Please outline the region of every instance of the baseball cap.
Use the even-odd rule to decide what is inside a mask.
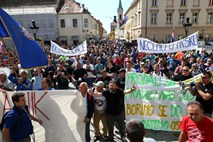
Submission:
[[[95,87],[104,87],[104,82],[103,81],[99,81],[93,85],[97,86]]]
[[[124,72],[125,73],[126,72],[125,68],[122,68],[117,72],[121,73],[119,72]]]

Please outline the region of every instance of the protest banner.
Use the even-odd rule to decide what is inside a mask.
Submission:
[[[183,95],[178,83],[163,77],[153,75],[151,76],[148,74],[127,72],[126,75],[125,85],[126,89],[131,88],[133,84],[138,88],[129,94],[125,95],[126,113],[126,117],[127,121],[131,119],[137,119],[143,122],[146,129],[158,130],[171,131],[179,131],[179,127],[180,119],[183,115],[187,115],[186,109],[187,107],[187,102],[195,100],[195,97],[191,95],[189,91],[188,91]]]
[[[87,44],[85,40],[82,44],[81,44],[75,48],[71,50],[69,50],[62,48],[58,45],[52,41],[51,42],[51,48],[50,52],[58,55],[69,56],[76,56],[87,53]]]
[[[189,36],[175,42],[169,43],[168,44],[156,43],[148,39],[144,38],[139,38],[138,41],[138,51],[140,52],[157,53],[169,53],[181,51],[193,50],[198,48],[198,32],[194,33]]]
[[[77,90],[69,90],[59,91],[53,90],[55,91],[24,91],[21,93],[25,93],[26,100],[28,105],[30,109],[30,113],[43,121],[43,124],[41,125],[33,121],[35,137],[36,142],[66,142],[70,141],[75,142],[84,142],[85,127],[85,123],[83,122],[85,115],[85,111],[84,100],[81,94],[79,94]],[[14,92],[7,92],[0,90],[0,120],[6,110],[10,110],[13,105],[12,100],[11,102],[11,97]],[[0,136],[0,140],[2,140],[1,135]]]

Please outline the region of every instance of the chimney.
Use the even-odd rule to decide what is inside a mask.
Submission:
[[[86,5],[82,4],[82,7],[85,8],[85,6]]]
[[[113,22],[117,23],[116,16],[114,16],[114,18]]]

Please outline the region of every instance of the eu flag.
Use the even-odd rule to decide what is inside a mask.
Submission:
[[[23,69],[27,69],[37,67],[44,66],[48,65],[48,60],[46,55],[39,44],[38,43],[32,36],[32,35],[28,33],[25,29],[7,13],[1,8],[0,9],[0,38],[2,38],[4,42],[4,40],[9,39],[13,42],[18,54],[19,59],[21,64],[21,66]]]

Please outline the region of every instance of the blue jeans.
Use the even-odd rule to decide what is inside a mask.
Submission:
[[[91,139],[90,134],[90,122],[92,120],[89,120],[89,122],[86,123],[85,132],[85,138],[86,142],[90,142]]]

